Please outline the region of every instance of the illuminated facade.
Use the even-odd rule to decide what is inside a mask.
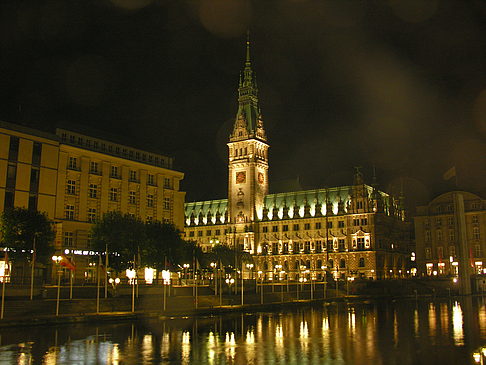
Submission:
[[[183,178],[183,173],[172,170],[172,158],[100,139],[64,129],[57,129],[54,135],[3,122],[0,125],[0,212],[9,207],[23,207],[44,212],[55,222],[56,239],[54,243],[57,254],[67,252],[73,257],[76,265],[76,278],[90,280],[94,275],[89,265],[89,258],[92,254],[89,245],[89,234],[92,223],[106,212],[114,210],[133,215],[143,220],[155,220],[171,222],[182,231],[184,224],[184,215],[183,208],[185,193],[179,191],[180,182]]]
[[[357,169],[353,184],[349,186],[274,194],[268,194],[268,143],[258,102],[256,81],[252,71],[248,42],[246,60],[238,90],[238,108],[233,130],[229,138],[228,199],[185,203],[186,239],[197,241],[205,253],[218,243],[245,250],[253,255],[257,272],[267,280],[288,279],[321,279],[325,271],[337,277],[384,278],[407,276],[410,241],[410,225],[405,219],[402,200],[394,198],[378,189],[376,184],[370,185],[365,184],[361,172]]]
[[[461,267],[468,270],[467,274],[483,274],[486,263],[486,257],[484,253],[486,248],[486,201],[473,193],[460,191],[444,193],[432,200],[428,205],[418,207],[414,220],[415,232],[417,269],[422,276],[456,276],[460,273]]]

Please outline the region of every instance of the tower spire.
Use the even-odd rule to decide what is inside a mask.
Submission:
[[[230,141],[243,140],[249,138],[257,138],[266,141],[266,139],[261,112],[258,103],[258,90],[255,75],[252,68],[251,59],[251,51],[250,32],[247,31],[246,43],[245,47],[246,51],[244,66],[240,78],[238,88],[238,110],[236,116],[233,132],[230,137]]]
[[[247,66],[251,66],[250,49],[250,32],[248,29],[247,33],[246,50],[246,60],[245,65]]]

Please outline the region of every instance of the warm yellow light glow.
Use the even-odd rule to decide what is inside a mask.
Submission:
[[[156,270],[152,268],[145,268],[144,272],[144,276],[146,284],[152,284],[156,274]]]
[[[136,275],[136,271],[132,269],[126,269],[126,275],[127,277],[130,281],[131,282],[135,279]]]
[[[171,280],[171,274],[169,270],[162,270],[162,274],[163,284],[165,285],[169,285]]]

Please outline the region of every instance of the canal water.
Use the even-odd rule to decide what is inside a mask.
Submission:
[[[0,364],[245,364],[371,364],[376,365],[403,364],[475,364],[473,354],[480,347],[486,344],[486,299],[481,297],[457,300],[416,301],[410,300],[323,304],[280,310],[275,312],[235,313],[212,317],[155,319],[132,322],[112,322],[55,326],[7,328],[0,329]]]

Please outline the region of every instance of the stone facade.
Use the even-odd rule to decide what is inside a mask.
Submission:
[[[411,226],[405,219],[403,207],[403,197],[397,199],[378,189],[376,182],[370,185],[364,182],[362,173],[357,169],[353,183],[348,186],[273,194],[269,194],[268,178],[268,144],[261,112],[258,106],[257,88],[251,67],[250,53],[248,42],[246,60],[238,90],[238,108],[233,130],[228,141],[228,198],[224,199],[189,203],[185,204],[186,239],[196,241],[206,253],[215,245],[224,244],[253,254],[255,265],[254,269],[260,278],[270,280],[322,279],[325,273],[336,277],[377,279],[403,277],[409,274]]]

